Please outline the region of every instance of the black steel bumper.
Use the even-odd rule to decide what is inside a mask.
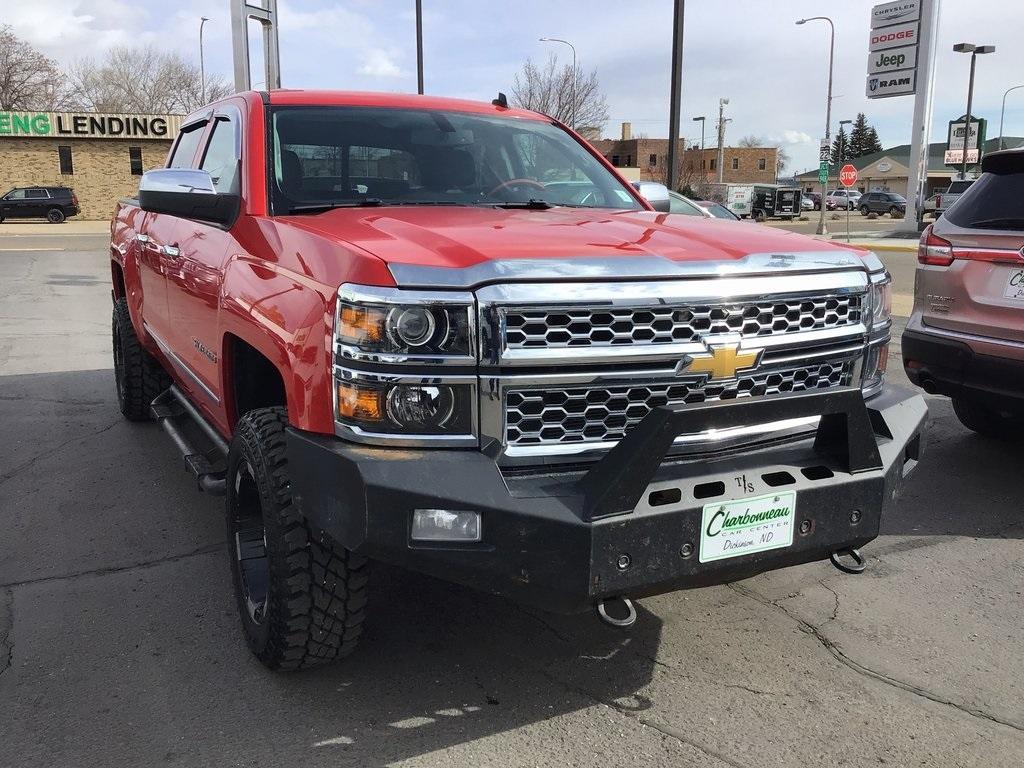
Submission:
[[[865,405],[859,390],[844,389],[685,407],[679,410],[656,409],[604,458],[587,469],[536,474],[504,473],[492,459],[478,451],[385,449],[359,446],[334,438],[289,429],[288,449],[293,495],[302,513],[348,548],[374,558],[557,612],[572,613],[611,596],[637,597],[734,580],[764,571],[826,558],[835,551],[864,545],[878,535],[881,515],[920,456],[926,407],[921,396],[890,386]],[[794,541],[789,547],[706,563],[698,560],[703,505],[780,491],[797,491]],[[763,423],[821,414],[817,434],[760,448],[678,461],[664,459],[676,436],[706,429]],[[482,515],[483,541],[477,544],[441,545],[411,542],[409,534],[413,509],[478,510]]]
[[[1024,410],[1024,361],[978,354],[966,343],[936,335],[907,329],[900,338],[905,371],[911,382],[931,393],[972,400],[999,409],[1009,406]]]

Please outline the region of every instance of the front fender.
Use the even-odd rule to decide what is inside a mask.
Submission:
[[[220,302],[223,359],[230,359],[227,348],[229,334],[243,340],[259,352],[277,368],[284,383],[290,424],[300,429],[327,434],[334,433],[333,402],[331,393],[333,314],[336,290],[274,264],[237,255],[226,266]],[[225,393],[234,391],[227,380],[221,383]],[[222,374],[227,378],[232,375],[228,365]]]

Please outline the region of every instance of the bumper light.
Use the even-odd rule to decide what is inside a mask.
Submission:
[[[414,511],[410,538],[414,541],[442,542],[480,542],[482,532],[480,514],[476,512],[462,511],[457,512],[437,509],[418,509]]]

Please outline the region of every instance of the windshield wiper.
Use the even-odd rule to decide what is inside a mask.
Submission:
[[[545,210],[554,207],[551,203],[541,199],[532,198],[526,201],[513,201],[496,203],[490,204],[496,207],[506,209],[516,209]]]
[[[1024,227],[1024,218],[1018,217],[1003,217],[1001,218],[996,218],[979,220],[970,222],[967,226],[982,228],[1005,228],[1018,229]]]
[[[304,213],[316,213],[323,212],[337,208],[374,207],[380,206],[386,204],[380,198],[366,198],[365,199],[327,202],[312,204],[299,205],[291,207],[288,212],[289,214]]]

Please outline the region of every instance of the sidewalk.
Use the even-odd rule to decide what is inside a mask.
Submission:
[[[7,236],[30,235],[84,235],[109,234],[110,226],[110,221],[98,221],[68,220],[61,224],[51,224],[47,222],[25,221],[8,222],[0,223],[0,235]]]

